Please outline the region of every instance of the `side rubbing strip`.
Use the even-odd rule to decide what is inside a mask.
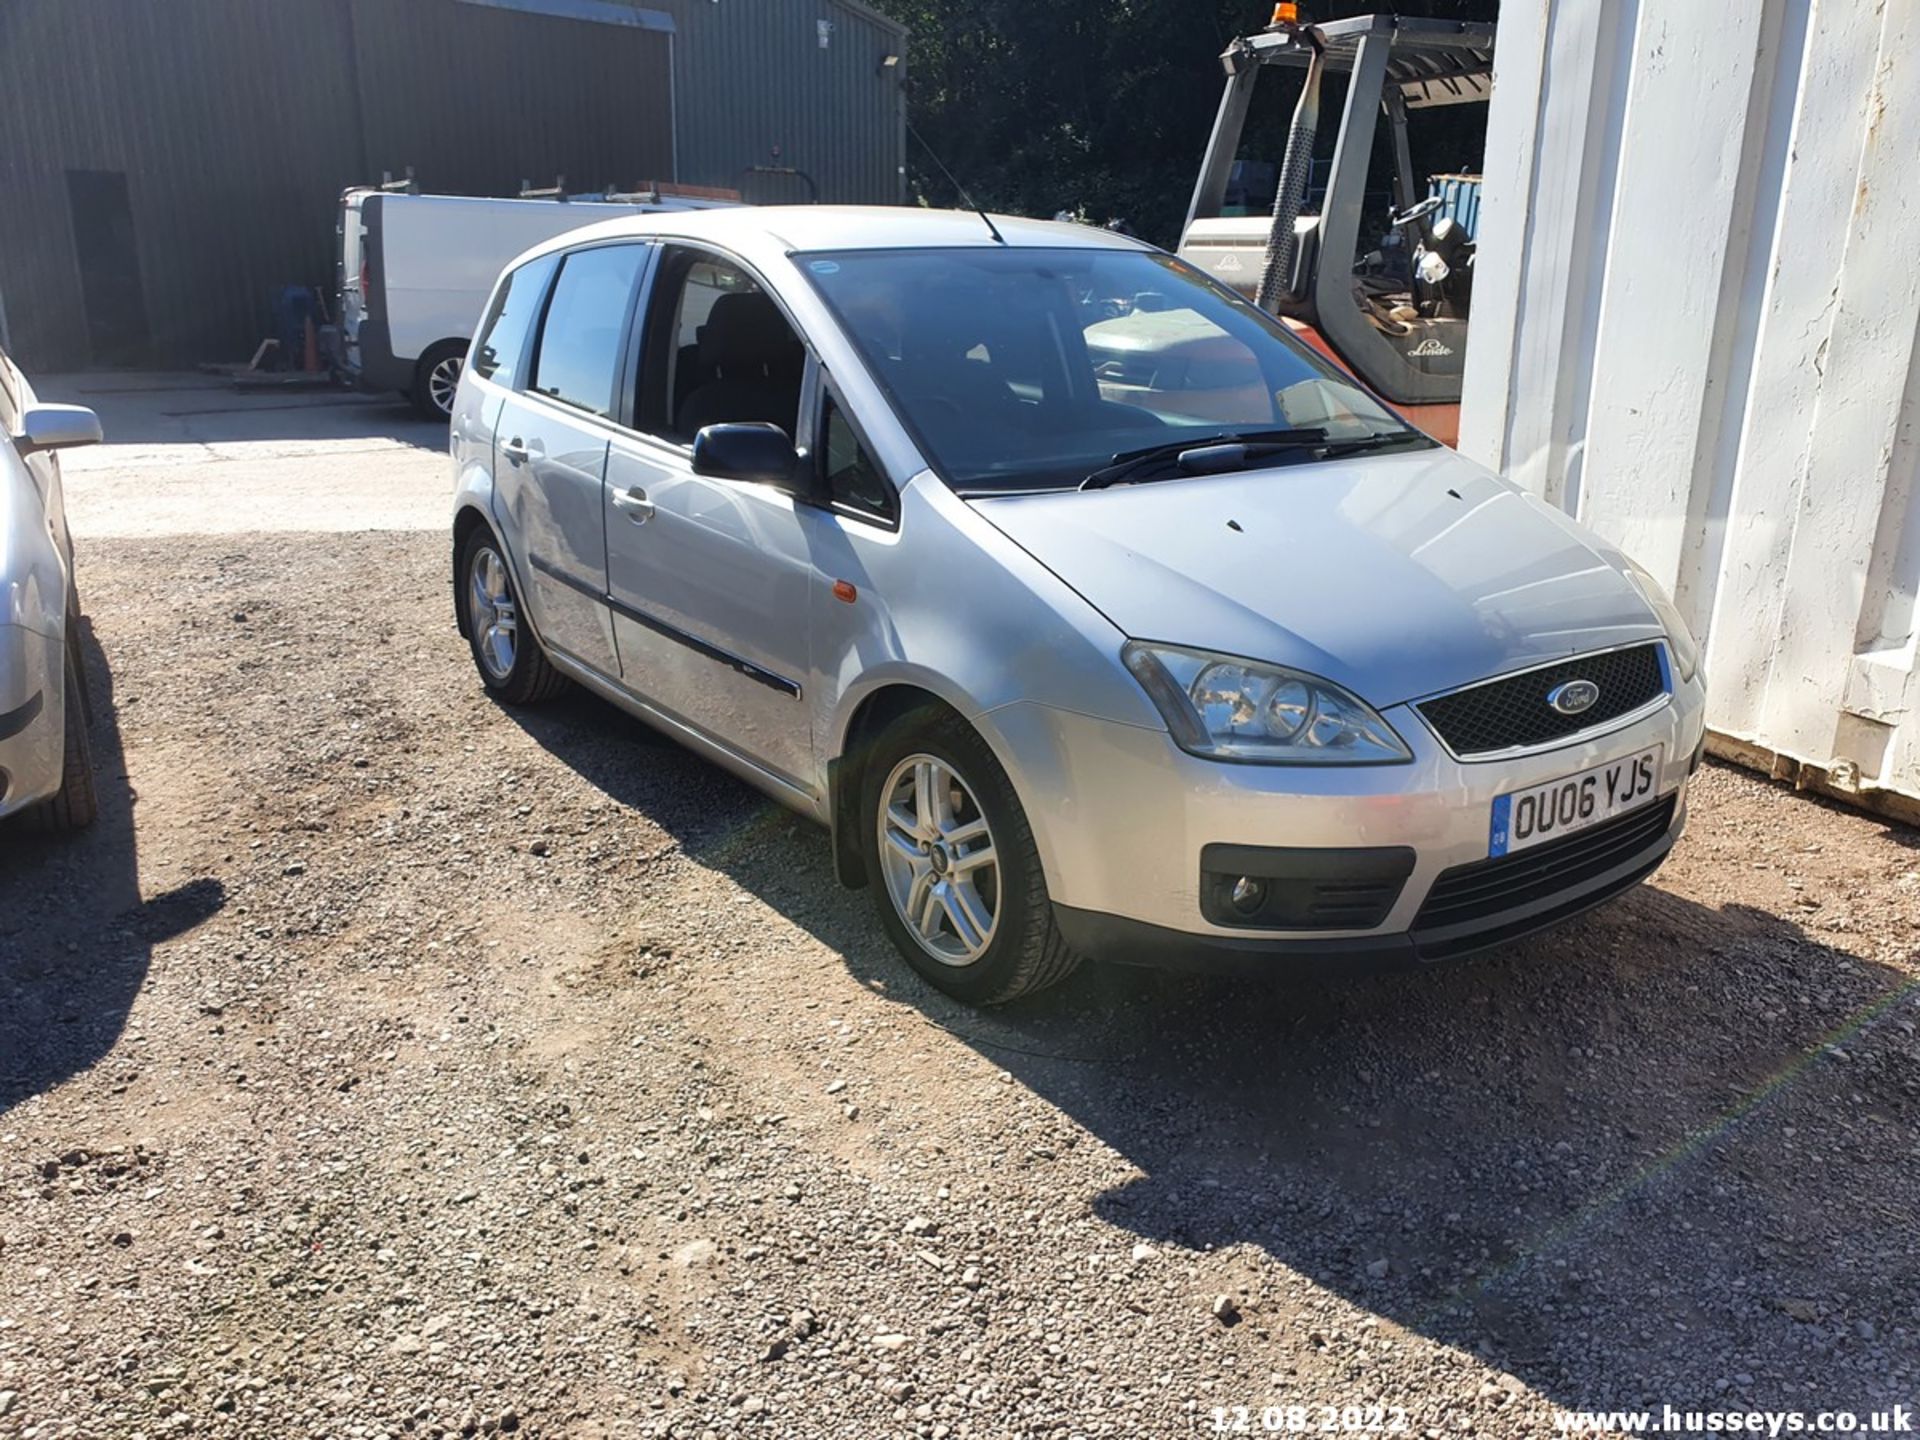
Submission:
[[[541,556],[529,551],[528,560],[532,567],[548,578],[596,602],[607,603],[609,598],[597,587],[588,584],[564,572]]]
[[[608,595],[604,600],[617,614],[724,665],[750,679],[796,699],[802,692],[799,684],[761,668],[744,659],[688,633],[655,617],[633,608]]]
[[[802,690],[798,683],[763,669],[744,659],[620,601],[616,598],[563,573],[537,555],[529,555],[530,563],[544,575],[565,586],[608,606],[617,614],[732,669],[748,678],[797,699]]]

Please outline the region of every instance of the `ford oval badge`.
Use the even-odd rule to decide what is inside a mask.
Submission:
[[[1549,692],[1546,698],[1549,705],[1560,714],[1571,716],[1580,714],[1592,708],[1599,698],[1599,687],[1594,682],[1584,679],[1574,679],[1561,684]]]

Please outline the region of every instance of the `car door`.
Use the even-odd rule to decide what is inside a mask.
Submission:
[[[603,674],[616,677],[621,671],[606,603],[607,567],[603,485],[635,295],[653,248],[643,241],[587,247],[564,254],[545,298],[543,314],[521,384],[505,404],[495,427],[495,507],[509,548],[515,550],[532,621],[540,641]]]
[[[657,261],[639,343],[629,431],[613,439],[605,486],[608,591],[626,685],[649,701],[804,792],[818,792],[805,688],[809,668],[808,613],[816,577],[799,512],[806,506],[769,487],[695,475],[690,444],[700,426],[729,421],[772,421],[795,433],[806,366],[806,350],[779,305],[755,277],[731,258],[692,245],[665,244]]]

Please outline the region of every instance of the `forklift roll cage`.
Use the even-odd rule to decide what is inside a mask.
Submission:
[[[1489,24],[1371,15],[1317,24],[1281,25],[1234,41],[1221,58],[1227,81],[1183,230],[1183,254],[1197,238],[1194,225],[1219,218],[1257,81],[1267,66],[1285,65],[1310,71],[1317,58],[1323,69],[1349,75],[1328,183],[1312,246],[1317,257],[1347,257],[1328,264],[1313,260],[1306,275],[1296,261],[1281,311],[1314,324],[1334,351],[1391,402],[1418,405],[1457,403],[1461,391],[1457,360],[1444,371],[1412,363],[1404,348],[1369,322],[1352,295],[1352,259],[1359,250],[1359,231],[1378,117],[1384,112],[1391,125],[1394,197],[1397,211],[1404,212],[1419,202],[1407,134],[1408,111],[1489,99],[1495,26]],[[1288,166],[1307,163],[1311,137],[1295,135],[1287,148]],[[1292,254],[1295,236],[1278,233],[1262,237]],[[1293,221],[1276,206],[1275,228],[1282,231]],[[1285,196],[1290,177],[1283,173],[1278,189]],[[1315,119],[1309,109],[1304,122],[1310,131]]]

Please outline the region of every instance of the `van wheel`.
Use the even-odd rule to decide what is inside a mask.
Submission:
[[[431,347],[418,362],[411,398],[414,408],[424,418],[445,420],[450,419],[459,382],[464,369],[467,347],[464,342],[448,341]]]
[[[567,679],[553,668],[525,620],[507,562],[497,540],[485,526],[475,526],[462,551],[459,597],[461,627],[467,635],[475,664],[488,691],[503,703],[514,705],[533,704],[552,698],[567,687]]]
[[[87,827],[98,815],[83,678],[78,659],[77,641],[70,633],[65,663],[63,780],[57,793],[25,813],[32,827],[46,833],[71,833]]]
[[[1080,957],[1068,949],[1056,927],[1033,834],[1013,787],[984,740],[959,715],[921,710],[895,721],[875,740],[862,774],[862,843],[870,888],[890,939],[922,978],[954,997],[979,1006],[1002,1003],[1055,984],[1076,969]]]

